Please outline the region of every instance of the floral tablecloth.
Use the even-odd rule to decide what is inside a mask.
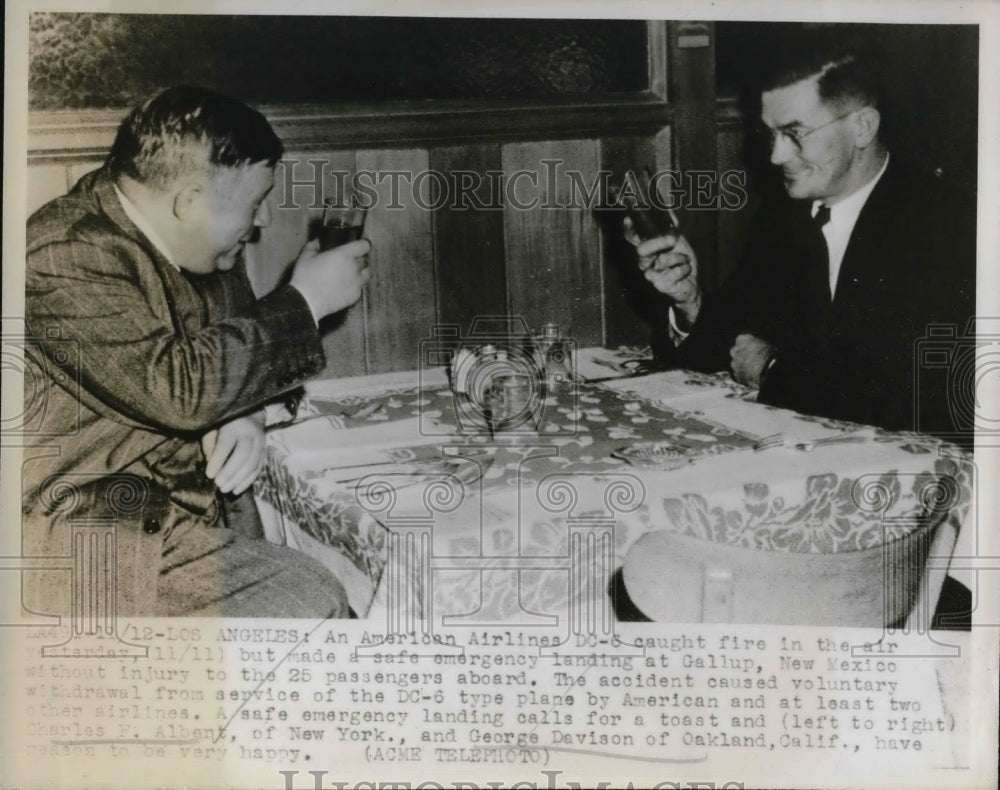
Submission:
[[[725,377],[675,371],[636,378],[568,386],[544,399],[536,434],[494,438],[481,429],[461,431],[454,398],[442,374],[398,374],[311,384],[292,424],[268,433],[266,468],[254,489],[269,539],[299,547],[324,561],[344,581],[355,612],[374,616],[386,607],[386,597],[406,595],[417,614],[464,625],[503,622],[546,625],[565,613],[567,602],[594,598],[594,581],[580,580],[581,563],[595,569],[603,587],[637,538],[651,530],[669,530],[703,540],[767,552],[835,553],[868,549],[899,537],[898,531],[948,523],[957,530],[968,508],[972,485],[971,460],[956,448],[917,434],[889,433],[852,424],[806,417],[754,403],[754,394]],[[629,464],[620,451],[654,440],[682,449],[685,463],[668,471]],[[774,449],[754,450],[759,438],[778,433],[792,440]],[[397,552],[408,552],[402,567],[385,572],[392,534]],[[806,451],[787,445],[830,437],[846,440]]]

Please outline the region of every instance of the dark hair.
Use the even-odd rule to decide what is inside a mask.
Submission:
[[[831,39],[829,34],[820,33],[804,36],[793,45],[773,55],[762,84],[763,91],[784,87],[816,76],[820,99],[826,103],[839,104],[854,102],[877,108],[883,105],[883,88],[881,78],[881,57],[874,47],[866,43],[845,43]]]
[[[135,108],[120,125],[107,162],[113,176],[125,175],[156,188],[162,188],[186,173],[209,167],[231,168],[264,161],[273,166],[281,157],[284,147],[264,116],[236,99],[204,88],[181,86],[167,89]]]

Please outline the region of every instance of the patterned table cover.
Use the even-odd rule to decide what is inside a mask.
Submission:
[[[400,582],[385,574],[390,533],[424,535],[405,545],[422,555],[408,564],[407,596],[418,598],[415,611],[456,624],[552,624],[569,602],[593,594],[578,577],[574,558],[600,566],[603,577],[620,565],[629,547],[645,532],[658,529],[766,552],[836,553],[868,549],[899,537],[886,534],[886,516],[903,531],[947,521],[958,530],[969,506],[973,482],[971,459],[957,448],[923,435],[887,432],[843,422],[812,418],[754,403],[754,394],[725,376],[677,371],[566,388],[546,398],[538,434],[494,441],[486,432],[458,435],[454,397],[440,371],[317,382],[309,386],[292,425],[268,432],[265,470],[254,488],[268,539],[300,548],[324,561],[344,583],[356,613],[377,617]],[[342,468],[357,429],[381,423],[399,427],[398,446],[418,445],[410,455],[448,460],[356,469]],[[628,465],[614,451],[651,439],[682,447],[694,460],[668,472]],[[785,447],[755,452],[753,446],[760,437],[779,432],[803,440],[850,435],[850,443],[832,444],[805,451]],[[418,437],[414,427],[428,422],[452,435]]]

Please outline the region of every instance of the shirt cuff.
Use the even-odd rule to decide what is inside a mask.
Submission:
[[[757,387],[758,391],[763,390],[766,382],[777,361],[777,357],[775,353],[772,352],[762,368],[759,378]]]
[[[674,345],[678,346],[688,337],[690,333],[680,329],[678,325],[674,308],[671,305],[668,310],[669,336]]]

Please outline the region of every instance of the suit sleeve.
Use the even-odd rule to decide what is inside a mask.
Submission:
[[[737,335],[750,329],[753,324],[750,306],[760,300],[755,295],[761,281],[760,268],[764,255],[756,248],[760,246],[751,240],[739,267],[718,291],[704,294],[698,318],[685,339],[676,346],[670,335],[667,316],[653,331],[652,345],[658,357],[669,366],[709,372],[728,371],[731,363],[729,353]]]
[[[180,329],[175,313],[182,308],[156,292],[157,283],[142,280],[117,250],[87,241],[54,241],[29,252],[26,285],[27,320],[50,364],[59,364],[59,347],[69,341],[78,345],[79,369],[66,371],[78,379],[83,401],[104,415],[139,427],[180,432],[199,431],[263,404],[323,369],[325,360],[315,321],[303,297],[292,287],[281,288],[255,301],[247,283],[230,283],[225,303],[213,308],[209,299],[209,321],[195,330]]]

